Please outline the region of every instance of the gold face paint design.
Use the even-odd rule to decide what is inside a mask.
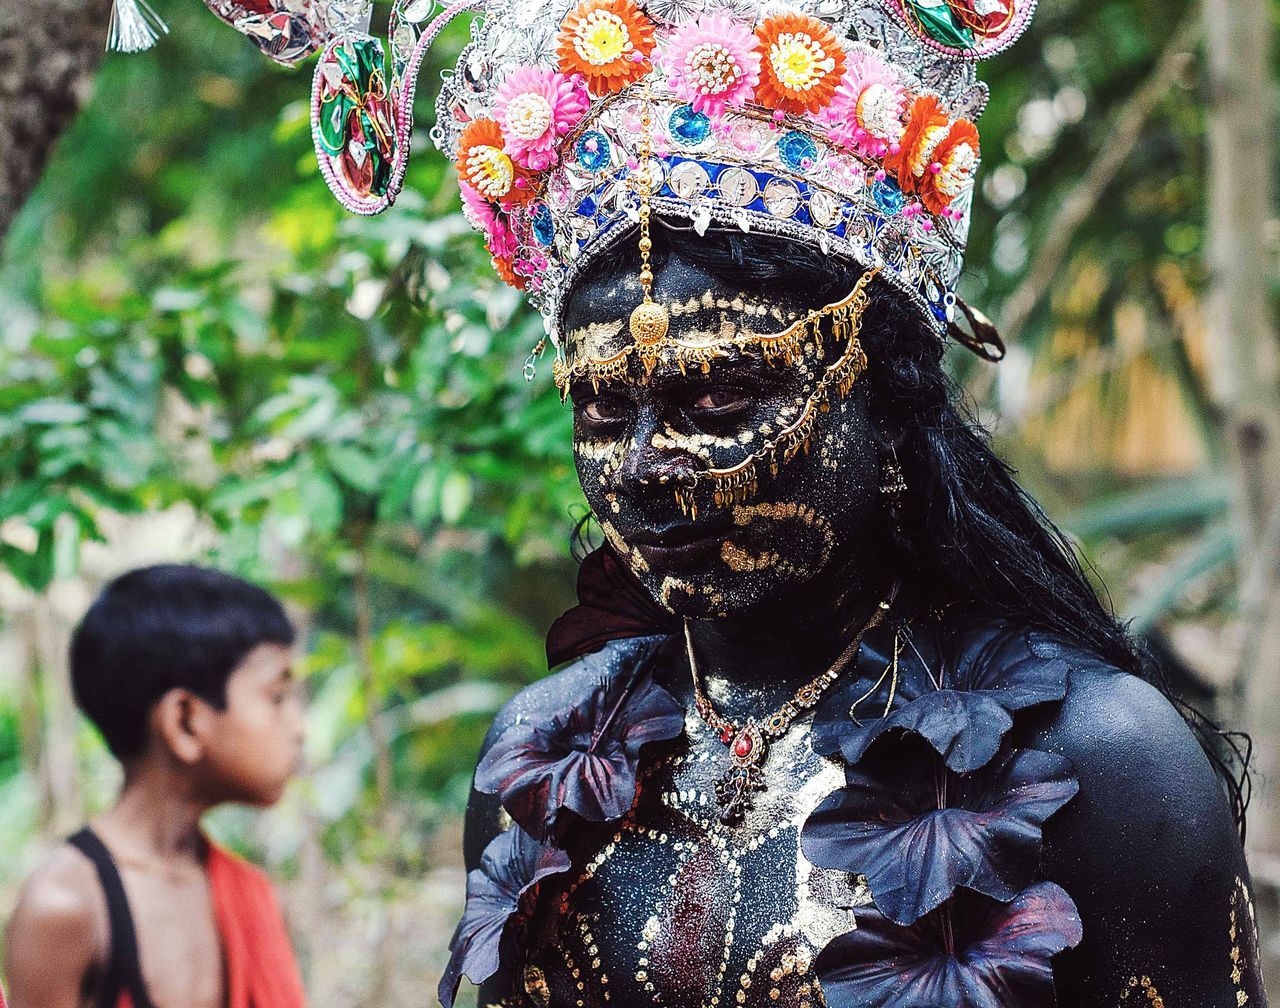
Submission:
[[[654,433],[650,442],[653,447],[660,450],[672,450],[685,453],[703,460],[708,465],[712,465],[712,449],[736,448],[743,444],[748,444],[755,439],[754,432],[747,431],[737,437],[719,437],[705,433],[686,435],[666,423],[663,430]]]
[[[673,319],[709,311],[728,312],[739,318],[755,319],[761,322],[771,321],[783,326],[787,326],[787,317],[781,308],[773,303],[738,294],[732,297],[719,295],[707,290],[699,297],[691,297],[683,302],[677,302],[668,306],[669,313]]]
[[[713,607],[718,607],[724,602],[723,595],[708,585],[699,585],[677,577],[667,576],[662,581],[659,591],[659,600],[664,607],[674,612],[677,608],[675,604],[678,595],[691,599],[704,599]],[[725,615],[718,608],[713,615]]]
[[[660,263],[654,297],[667,306],[672,323],[651,371],[630,339],[624,318],[636,301],[614,279],[586,280],[565,318],[571,334],[562,365],[578,369],[572,384],[577,471],[595,518],[605,525],[604,540],[661,607],[694,619],[728,616],[774,600],[798,605],[812,578],[833,564],[846,565],[875,551],[844,545],[877,533],[880,525],[879,463],[870,397],[854,388],[869,362],[858,337],[873,278],[866,274],[848,296],[814,309],[805,291],[748,292],[676,255]],[[715,354],[705,368],[691,366],[691,348]],[[580,365],[589,359],[613,362],[590,377]]]
[[[1127,985],[1122,991],[1120,997],[1120,1002],[1129,1001],[1132,997],[1137,1003],[1145,1008],[1165,1008],[1165,1003],[1149,976],[1130,976]]]
[[[608,519],[602,519],[597,515],[597,521],[606,539],[621,559],[639,576],[649,571],[649,564],[641,554],[631,546]]]
[[[733,519],[735,527],[746,528],[762,520],[776,523],[785,522],[796,522],[820,532],[823,540],[821,553],[813,564],[797,565],[770,548],[753,552],[742,547],[731,538],[726,539],[721,550],[721,558],[731,570],[738,572],[759,572],[773,567],[785,576],[808,576],[820,569],[827,563],[835,543],[835,537],[829,522],[810,507],[798,502],[772,502],[759,504],[734,506]],[[785,541],[787,537],[774,530],[770,540],[776,542]]]
[[[1230,956],[1231,964],[1231,979],[1236,988],[1237,1008],[1242,1008],[1250,999],[1244,987],[1244,975],[1248,965],[1246,955],[1249,950],[1257,950],[1257,928],[1252,898],[1242,877],[1236,876],[1229,914],[1229,935],[1231,942]]]
[[[767,465],[771,474],[802,451],[808,451],[818,414],[828,410],[832,396],[845,396],[869,363],[858,338],[862,315],[869,300],[867,286],[876,274],[872,271],[863,274],[854,290],[845,298],[810,315],[801,324],[775,337],[780,358],[785,362],[791,352],[798,352],[809,338],[812,326],[814,342],[821,342],[820,321],[830,317],[833,340],[844,349],[835,362],[827,366],[807,400],[798,407],[798,416],[793,420],[783,410],[779,420],[783,425],[776,433],[766,437],[761,446],[735,466],[695,470],[684,484],[675,488],[677,502],[684,513],[696,517],[697,501],[695,495],[700,483],[712,486],[712,498],[717,506],[743,501],[756,493],[761,467]],[[768,345],[761,345],[764,356],[769,359]]]
[[[572,359],[558,359],[553,366],[553,378],[566,399],[573,381],[587,380],[597,392],[602,384],[645,380],[660,363],[672,363],[683,373],[693,368],[708,373],[711,362],[734,350],[757,353],[770,364],[790,366],[819,354],[825,346],[824,322],[830,320],[831,338],[845,351],[818,381],[805,412],[824,407],[834,388],[842,395],[866,367],[866,357],[856,337],[868,299],[866,289],[876,272],[863,273],[853,291],[841,300],[808,313],[781,331],[763,335],[741,327],[741,323],[723,315],[718,331],[691,330],[651,342],[632,342],[607,352],[597,351],[601,344],[611,345],[623,328],[621,320],[607,323],[593,322],[572,332],[568,345],[578,348]],[[784,427],[770,453],[793,453],[811,434],[804,419]],[[708,476],[713,482],[724,478],[727,484],[717,490],[730,490],[751,485],[756,461],[748,460],[742,473],[719,475],[713,469]],[[714,304],[710,291],[704,296]]]

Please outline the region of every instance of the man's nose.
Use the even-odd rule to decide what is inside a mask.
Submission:
[[[632,437],[626,449],[618,475],[621,492],[633,497],[642,497],[660,494],[669,494],[684,481],[696,466],[696,461],[690,452],[669,443],[669,439],[654,438],[662,427],[661,419],[652,411],[643,409],[634,426]]]

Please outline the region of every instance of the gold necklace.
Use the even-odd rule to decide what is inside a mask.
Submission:
[[[866,633],[878,625],[888,613],[897,592],[896,583],[886,598],[880,602],[868,620],[829,668],[798,689],[795,694],[761,722],[750,719],[741,726],[721,716],[705,692],[695,659],[689,621],[683,620],[688,660],[694,688],[696,712],[729,750],[730,766],[715,786],[716,801],[722,808],[721,821],[727,825],[740,818],[750,802],[750,792],[764,789],[762,767],[770,742],[784,736],[800,713],[813,707],[827,690],[839,677],[856,654]]]

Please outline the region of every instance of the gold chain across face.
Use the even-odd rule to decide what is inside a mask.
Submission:
[[[644,378],[662,361],[673,361],[683,373],[692,367],[707,373],[713,360],[729,355],[730,350],[758,352],[765,361],[774,365],[791,365],[810,345],[821,351],[828,335],[841,349],[839,357],[825,368],[795,420],[785,426],[732,467],[692,470],[672,489],[683,512],[696,518],[695,491],[709,484],[716,506],[740,503],[755,494],[763,465],[775,475],[778,467],[808,448],[818,416],[829,408],[833,396],[845,396],[869,363],[859,339],[863,314],[869,302],[868,286],[877,274],[874,270],[864,273],[850,293],[838,301],[812,311],[777,334],[747,334],[722,340],[712,345],[687,343],[666,335],[654,341],[634,341],[613,355],[598,357],[584,354],[571,362],[556,360],[553,376],[565,398],[575,380],[589,380],[596,391],[601,384],[643,381],[629,366],[634,359],[641,364]]]

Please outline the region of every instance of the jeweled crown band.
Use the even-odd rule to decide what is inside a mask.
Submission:
[[[669,94],[655,100],[656,119],[667,124],[673,143],[648,159],[651,212],[690,220],[702,233],[713,224],[788,237],[885,272],[886,278],[907,296],[940,334],[954,311],[953,284],[961,269],[970,193],[965,191],[952,202],[952,215],[936,220],[907,197],[888,173],[808,132],[803,120],[779,122],[756,111],[725,116],[736,142],[752,153],[732,156],[712,138],[710,127]],[[628,123],[637,119],[636,102],[624,94],[606,103],[593,120],[572,138],[578,151],[550,172],[542,198],[507,217],[529,222],[510,234],[526,234],[531,247],[518,246],[517,259],[526,254],[536,276],[528,292],[558,333],[564,295],[583,270],[622,233],[633,228],[641,200],[627,180],[633,171]],[[553,260],[559,269],[541,268]]]

